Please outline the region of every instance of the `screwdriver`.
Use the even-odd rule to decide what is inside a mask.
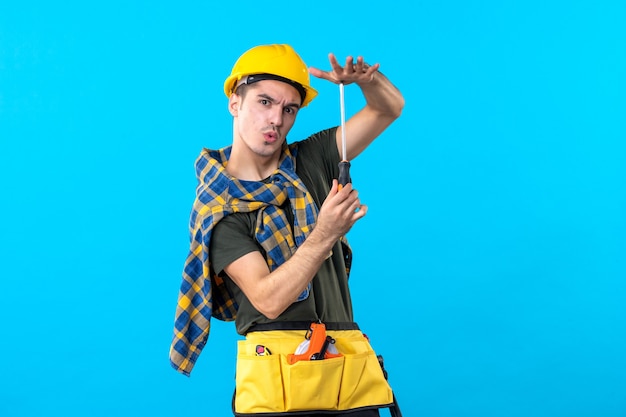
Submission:
[[[339,187],[340,191],[346,184],[351,182],[350,174],[349,171],[350,167],[350,163],[347,159],[346,140],[345,115],[344,83],[340,82],[339,86],[340,92],[340,105],[341,119],[342,141],[342,160],[338,163],[339,171],[338,179]]]

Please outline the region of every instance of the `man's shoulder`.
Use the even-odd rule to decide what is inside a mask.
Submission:
[[[337,152],[336,147],[335,133],[337,128],[333,127],[331,128],[325,129],[311,135],[305,139],[292,143],[290,146],[296,155],[296,159],[303,160],[320,159],[325,160],[332,159],[334,154]]]
[[[306,149],[320,146],[323,147],[327,146],[329,142],[334,141],[335,136],[335,132],[337,127],[325,129],[315,133],[306,138],[292,143],[290,147],[298,149]]]

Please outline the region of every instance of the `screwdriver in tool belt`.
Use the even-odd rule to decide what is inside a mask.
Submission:
[[[350,163],[347,159],[345,117],[344,83],[340,82],[339,86],[340,92],[340,104],[341,120],[342,142],[342,159],[339,163],[339,173],[338,177],[339,189],[342,189],[346,184],[351,182],[350,174],[349,171],[350,167]]]

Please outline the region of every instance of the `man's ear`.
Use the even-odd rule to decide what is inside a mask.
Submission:
[[[229,111],[234,118],[238,115],[238,111],[241,99],[241,97],[234,93],[230,95],[228,107]]]

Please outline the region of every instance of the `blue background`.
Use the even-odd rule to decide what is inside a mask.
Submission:
[[[232,324],[214,321],[210,341],[189,379],[169,368],[168,353],[181,271],[188,247],[187,223],[195,186],[193,163],[202,147],[223,147],[231,142],[231,123],[221,85],[237,57],[248,48],[263,43],[291,43],[309,65],[328,70],[327,53],[362,55],[380,68],[402,91],[407,101],[403,116],[353,163],[352,176],[370,212],[348,235],[356,253],[352,282],[356,318],[385,358],[391,381],[406,417],[416,416],[626,416],[626,3],[622,1],[476,1],[319,3],[199,2],[58,2],[4,1],[0,7],[0,313],[4,323],[0,346],[0,416],[230,416],[236,334]],[[339,122],[338,87],[314,78],[320,96],[302,112],[290,136],[292,141]],[[348,116],[364,104],[357,86],[346,87]]]

